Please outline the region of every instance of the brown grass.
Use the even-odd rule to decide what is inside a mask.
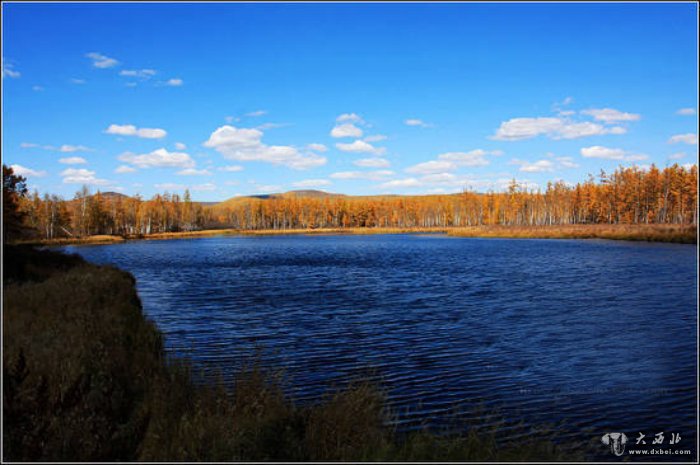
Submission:
[[[207,237],[226,235],[259,236],[302,235],[328,235],[341,234],[362,235],[385,234],[445,234],[455,237],[494,238],[593,239],[600,239],[683,243],[690,244],[698,242],[696,226],[659,224],[651,225],[592,224],[587,225],[517,226],[491,225],[456,227],[411,227],[407,228],[391,227],[316,228],[310,229],[259,230],[219,229],[182,232],[171,232],[129,237],[102,235],[77,238],[66,238],[39,240],[25,240],[17,244],[34,245],[102,244],[121,242],[128,240],[158,240]]]
[[[603,239],[637,241],[688,243],[697,243],[697,232],[695,226],[671,225],[599,225],[571,225],[549,226],[486,226],[455,228],[448,231],[448,235],[458,237],[507,238],[535,238],[558,239]]]
[[[27,239],[19,241],[13,243],[13,245],[40,245],[44,246],[78,244],[100,244],[124,242],[126,240],[124,237],[115,235],[91,235],[93,236],[79,237],[73,237],[49,239]]]

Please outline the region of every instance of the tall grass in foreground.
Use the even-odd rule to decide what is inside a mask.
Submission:
[[[391,418],[382,389],[370,382],[357,382],[313,405],[298,406],[284,394],[278,378],[254,365],[243,368],[231,387],[218,383],[196,385],[188,363],[177,360],[165,361],[161,334],[143,315],[132,275],[117,269],[86,264],[81,258],[25,248],[5,247],[5,258],[3,373],[4,377],[4,460],[21,461],[238,461],[423,460],[445,461],[576,460],[582,457],[565,453],[550,440],[535,439],[500,444],[494,432],[471,430],[453,434],[436,434],[426,431],[401,435],[388,425]]]

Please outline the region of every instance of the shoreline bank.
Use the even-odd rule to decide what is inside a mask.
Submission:
[[[317,228],[273,230],[269,229],[253,230],[229,229],[216,229],[181,232],[157,233],[141,236],[127,236],[105,235],[17,241],[22,245],[50,246],[89,244],[110,244],[136,240],[158,240],[209,237],[224,235],[253,236],[298,235],[344,235],[405,234],[444,234],[453,237],[526,239],[600,239],[657,242],[692,244],[697,243],[697,230],[696,226],[678,225],[607,225],[596,224],[590,225],[533,226],[504,226],[500,225],[486,226],[397,228],[393,227],[365,228]]]

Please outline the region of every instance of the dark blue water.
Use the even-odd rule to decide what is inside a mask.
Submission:
[[[112,245],[65,247],[94,262],[113,264],[134,274],[145,311],[166,335],[166,346],[172,353],[189,355],[207,374],[219,370],[229,377],[256,346],[263,350],[265,363],[285,369],[294,396],[301,402],[319,397],[327,388],[374,370],[388,389],[400,428],[440,424],[460,418],[470,419],[476,408],[499,412],[500,418],[534,425],[555,423],[563,442],[595,442],[606,432],[624,432],[632,438],[643,432],[648,439],[663,430],[667,444],[671,433],[680,433],[682,440],[675,448],[695,449],[696,419],[696,281],[696,246],[612,241],[482,239],[410,235],[353,236],[218,237],[186,240],[144,241]]]

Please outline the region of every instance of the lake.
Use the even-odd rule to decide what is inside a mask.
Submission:
[[[163,241],[138,241],[111,245],[62,247],[95,263],[113,264],[134,274],[145,312],[165,334],[169,353],[189,356],[207,377],[220,371],[226,379],[259,347],[266,365],[285,369],[290,391],[300,403],[319,398],[326,389],[369,374],[379,377],[388,391],[398,427],[406,429],[474,421],[475,411],[498,411],[499,418],[531,425],[554,424],[564,443],[598,442],[605,432],[625,432],[633,440],[641,431],[651,440],[657,432],[681,434],[680,447],[695,450],[696,414],[696,279],[696,245],[593,240],[522,240],[457,238],[435,235],[293,235],[252,237],[227,236]]]

